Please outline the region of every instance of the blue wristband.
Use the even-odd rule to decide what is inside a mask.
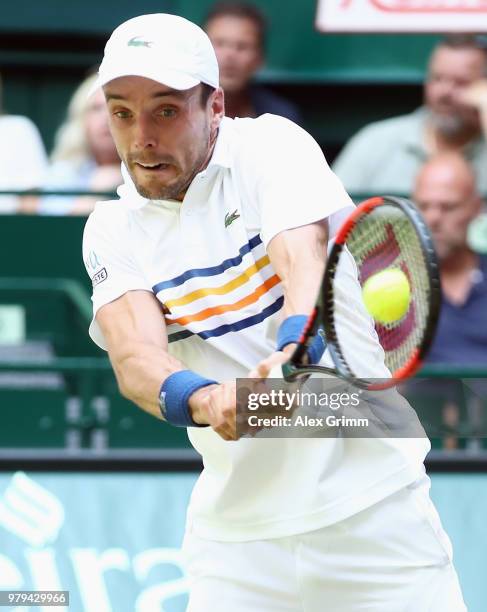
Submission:
[[[298,342],[308,318],[306,315],[293,315],[286,318],[281,324],[278,330],[277,337],[277,350],[282,351],[287,345]]]
[[[290,344],[298,342],[309,316],[303,315],[292,315],[284,320],[280,325],[277,336],[277,350],[282,351],[284,347]],[[307,353],[308,359],[310,364],[317,364],[320,360],[326,349],[326,343],[323,329],[319,328],[318,332],[308,348]]]
[[[191,416],[188,403],[189,398],[194,392],[203,387],[217,383],[216,381],[205,378],[189,370],[182,370],[174,373],[167,377],[161,387],[159,398],[160,407],[163,418],[169,423],[175,426],[182,427],[197,427],[206,425],[200,425],[194,422]]]

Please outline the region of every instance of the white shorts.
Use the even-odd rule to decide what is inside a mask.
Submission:
[[[451,544],[441,525],[439,517],[429,497],[430,478],[425,477],[373,506],[341,522],[319,530],[277,539],[246,542],[219,542],[200,539],[193,534],[186,534],[183,549],[185,553],[190,584],[190,601],[186,612],[467,612],[453,565]]]

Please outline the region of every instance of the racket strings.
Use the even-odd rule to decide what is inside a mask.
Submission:
[[[376,208],[367,215],[360,217],[347,238],[346,245],[356,263],[358,280],[361,286],[374,274],[390,268],[402,270],[407,277],[410,287],[411,297],[408,310],[401,319],[392,323],[373,322],[366,312],[362,302],[363,314],[368,317],[370,325],[374,325],[376,334],[384,352],[384,363],[392,375],[406,364],[423,340],[428,321],[431,288],[427,268],[427,264],[420,239],[414,226],[406,214],[393,205],[384,205]],[[346,302],[348,296],[336,290],[334,298],[337,302],[334,306],[337,325],[350,326],[350,321],[344,320],[353,315]],[[350,363],[357,357],[345,345],[340,347],[345,360]]]

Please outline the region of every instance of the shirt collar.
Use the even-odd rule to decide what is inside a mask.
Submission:
[[[233,120],[227,117],[223,117],[219,127],[218,133],[213,152],[207,167],[196,176],[205,177],[214,169],[222,168],[229,169],[231,164],[230,147]],[[121,171],[124,183],[117,188],[117,193],[123,204],[130,209],[135,210],[139,209],[151,202],[151,200],[145,198],[138,193],[126,167],[122,161],[121,166]],[[158,200],[156,204],[169,208],[174,208],[177,203],[179,207],[181,203],[170,200]]]
[[[233,124],[233,120],[227,117],[223,117],[219,127],[218,134],[212,156],[205,171],[213,167],[225,168],[227,169],[231,167],[231,154],[230,156],[231,149],[230,145],[232,140]]]

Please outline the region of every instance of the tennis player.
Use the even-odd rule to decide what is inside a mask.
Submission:
[[[122,393],[152,415],[175,426],[187,427],[191,442],[203,457],[204,468],[191,497],[184,547],[192,583],[189,612],[282,612],[289,611],[458,612],[466,610],[452,563],[451,546],[429,498],[429,481],[422,464],[430,445],[425,438],[399,439],[337,437],[324,439],[235,438],[235,379],[253,373],[263,376],[291,350],[314,303],[324,267],[328,243],[353,205],[311,136],[290,121],[269,114],[256,119],[225,119],[216,58],[209,40],[199,27],[178,16],[158,14],[139,16],[118,26],[108,41],[97,84],[105,90],[112,133],[123,163],[124,182],[117,201],[99,203],[87,222],[84,237],[84,259],[93,284],[94,319],[89,332],[95,342],[108,350]],[[364,311],[352,261],[342,269],[340,283],[350,312],[348,334],[358,362],[354,369],[363,377],[387,375],[370,319]],[[309,360],[328,362],[323,342],[310,348]]]

